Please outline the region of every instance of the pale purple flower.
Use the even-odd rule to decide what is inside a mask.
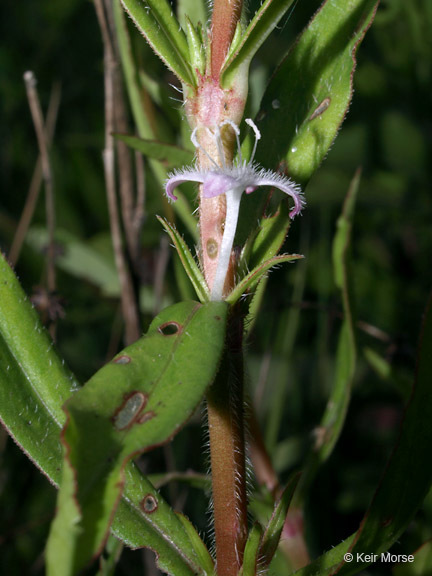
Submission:
[[[212,198],[222,194],[226,194],[227,208],[225,226],[216,273],[211,292],[211,300],[221,300],[224,285],[237,226],[241,197],[243,193],[249,194],[255,191],[258,187],[265,186],[277,188],[292,198],[294,202],[294,206],[288,215],[292,218],[299,213],[304,205],[304,198],[298,185],[285,176],[261,167],[253,161],[258,141],[261,137],[259,130],[251,119],[245,119],[246,123],[253,129],[255,136],[255,141],[250,160],[246,162],[242,157],[239,137],[240,133],[237,125],[233,122],[228,120],[223,122],[213,133],[209,131],[214,138],[218,151],[221,166],[204,150],[198,142],[196,136],[197,128],[192,132],[191,139],[196,148],[200,148],[212,163],[212,167],[204,170],[194,167],[187,167],[169,174],[166,183],[166,194],[173,200],[177,199],[173,192],[176,187],[184,182],[191,181],[203,184],[203,198]],[[225,125],[230,125],[236,135],[238,150],[238,157],[232,165],[227,165],[220,130]]]

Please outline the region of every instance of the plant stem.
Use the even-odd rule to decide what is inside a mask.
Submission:
[[[247,535],[247,511],[244,421],[243,380],[243,355],[242,351],[243,319],[240,315],[234,313],[230,319],[227,350],[217,377],[207,397],[208,420],[210,443],[215,536],[216,544],[217,576],[236,576],[242,564],[243,553]]]
[[[24,79],[31,113],[36,133],[40,153],[42,172],[45,188],[46,222],[47,222],[48,238],[47,263],[47,287],[49,295],[55,294],[56,286],[55,253],[55,215],[53,179],[48,147],[48,137],[44,125],[44,121],[41,107],[36,87],[36,80],[33,72],[27,71],[24,75]],[[56,324],[53,320],[50,325],[49,329],[51,337],[55,340]]]
[[[39,196],[39,192],[42,181],[42,164],[41,155],[40,153],[34,170],[24,208],[15,234],[8,258],[9,262],[14,266],[18,260],[27,232],[32,220],[35,209]],[[59,84],[54,84],[50,97],[44,130],[46,134],[47,146],[50,147],[53,137],[60,101],[61,89]]]
[[[118,65],[116,58],[110,26],[110,20],[109,13],[106,13],[103,0],[95,0],[95,7],[102,35],[104,50],[105,115],[105,148],[103,152],[103,158],[108,206],[113,247],[116,266],[119,276],[121,288],[121,298],[122,310],[125,323],[125,344],[130,344],[138,339],[140,335],[139,318],[136,295],[130,270],[127,264],[123,248],[123,243],[119,212],[117,204],[117,199],[115,165],[115,150],[113,133],[115,129],[115,107],[116,103],[115,76]]]
[[[211,73],[214,78],[218,78],[220,73],[221,68],[224,61],[236,29],[236,25],[240,18],[243,4],[242,0],[215,0],[214,3],[212,17],[212,34],[211,57]]]

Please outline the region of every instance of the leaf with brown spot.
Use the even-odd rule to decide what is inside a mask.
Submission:
[[[58,512],[50,534],[47,556],[48,576],[71,576],[83,568],[102,549],[123,490],[125,480],[124,467],[131,458],[169,441],[183,426],[194,412],[214,378],[225,342],[225,330],[228,305],[222,302],[211,302],[203,305],[195,302],[185,302],[168,308],[155,318],[145,336],[122,352],[90,379],[88,383],[66,403],[67,422],[62,433],[65,457],[58,501]],[[149,493],[141,501],[140,508],[146,515],[157,516],[160,508],[156,493]],[[197,558],[191,558],[183,567],[181,575],[205,574]]]

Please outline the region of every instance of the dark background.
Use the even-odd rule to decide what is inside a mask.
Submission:
[[[342,203],[356,168],[363,167],[352,241],[352,280],[358,321],[364,322],[357,331],[359,358],[354,389],[346,426],[336,449],[312,487],[307,508],[307,536],[313,555],[318,555],[356,530],[375,488],[397,434],[403,408],[412,383],[420,323],[431,284],[432,243],[431,150],[432,39],[432,8],[429,0],[383,0],[374,23],[359,50],[354,97],[347,119],[328,157],[305,191],[308,203],[304,216],[293,224],[285,249],[306,254],[306,261],[271,273],[267,295],[250,340],[248,353],[252,394],[259,398],[259,413],[281,479],[302,463],[312,429],[318,424],[332,381],[336,340],[340,323],[340,304],[332,280],[331,245]],[[0,248],[7,254],[23,207],[38,152],[23,82],[23,72],[34,70],[44,112],[55,84],[61,87],[61,103],[52,151],[58,228],[112,261],[101,155],[104,135],[102,44],[93,5],[86,0],[24,0],[2,2],[0,22]],[[55,505],[55,491],[2,430],[0,434],[0,572],[8,576],[43,574],[42,551]],[[122,345],[119,300],[104,293],[103,285],[59,269],[58,288],[67,312],[58,329],[58,349],[83,383]],[[260,51],[252,69],[250,110],[255,110],[265,83],[275,64],[275,54],[282,55],[313,13],[319,2],[300,2]],[[168,449],[159,451],[145,462],[148,472],[163,472],[166,468],[206,470],[207,455],[199,415]],[[143,282],[150,290],[162,232],[153,214],[162,212],[161,191],[148,191],[147,216],[142,239]],[[178,97],[166,82],[174,81],[136,33],[134,46],[149,75],[161,84],[165,100],[170,102],[167,134],[175,134],[179,124],[179,104],[167,97]],[[34,235],[26,243],[16,269],[27,292],[44,283],[44,256]],[[432,535],[432,501],[430,497],[394,550],[410,553]],[[203,530],[207,522],[207,500],[200,490],[174,486],[164,494],[184,506],[191,519]],[[143,574],[142,552],[125,552],[117,574]],[[166,303],[178,300],[171,260],[164,289]],[[41,194],[32,226],[45,226],[44,202]],[[283,408],[276,430],[270,431],[281,396]],[[367,574],[390,574],[390,567],[375,566]],[[143,310],[143,330],[151,319],[151,304]],[[377,357],[388,372],[378,371]]]

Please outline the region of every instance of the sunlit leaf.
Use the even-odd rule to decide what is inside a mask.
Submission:
[[[255,121],[261,133],[263,145],[257,147],[256,159],[265,167],[278,168],[299,184],[304,187],[327,154],[347,113],[353,92],[353,76],[356,65],[356,52],[375,15],[378,0],[326,0],[305,29],[273,75],[265,92]],[[263,200],[255,194],[245,206],[244,222],[254,222],[260,213]],[[243,224],[241,238],[247,237],[249,230]]]
[[[107,535],[125,481],[124,468],[130,458],[170,440],[186,422],[198,405],[215,375],[225,342],[225,326],[228,306],[223,302],[201,305],[195,302],[186,302],[168,308],[155,318],[145,336],[124,350],[94,376],[66,405],[67,423],[63,433],[65,456],[57,516],[53,524],[48,545],[48,574],[59,576],[74,574],[85,566],[93,556],[99,553]],[[155,491],[141,495],[140,508],[148,517],[158,516],[160,506],[164,505]],[[71,558],[72,562],[61,562],[60,549],[65,559]],[[200,574],[200,564],[197,558],[195,569]]]
[[[326,155],[347,113],[353,90],[353,74],[356,64],[355,55],[361,41],[372,22],[377,6],[377,0],[326,0],[273,76],[263,98],[256,120],[266,146],[258,147],[257,156],[265,166],[274,166],[284,158],[289,176],[300,184],[305,184]]]
[[[65,414],[61,408],[64,403],[78,387],[76,380],[59,358],[48,336],[15,276],[4,258],[0,257],[0,419],[10,434],[39,469],[56,485],[60,484],[62,463],[61,429],[65,422]],[[149,547],[157,553],[157,564],[164,572],[177,576],[194,576],[196,572],[196,544],[192,544],[182,522],[145,477],[130,463],[125,468],[125,483],[124,495],[119,504],[112,525],[112,531],[116,537],[132,548]],[[142,508],[143,495],[150,495],[159,500],[157,513],[148,514]],[[59,548],[60,562],[64,562],[62,548]],[[73,513],[73,502],[69,502],[71,508]],[[60,570],[53,573],[60,575]]]

